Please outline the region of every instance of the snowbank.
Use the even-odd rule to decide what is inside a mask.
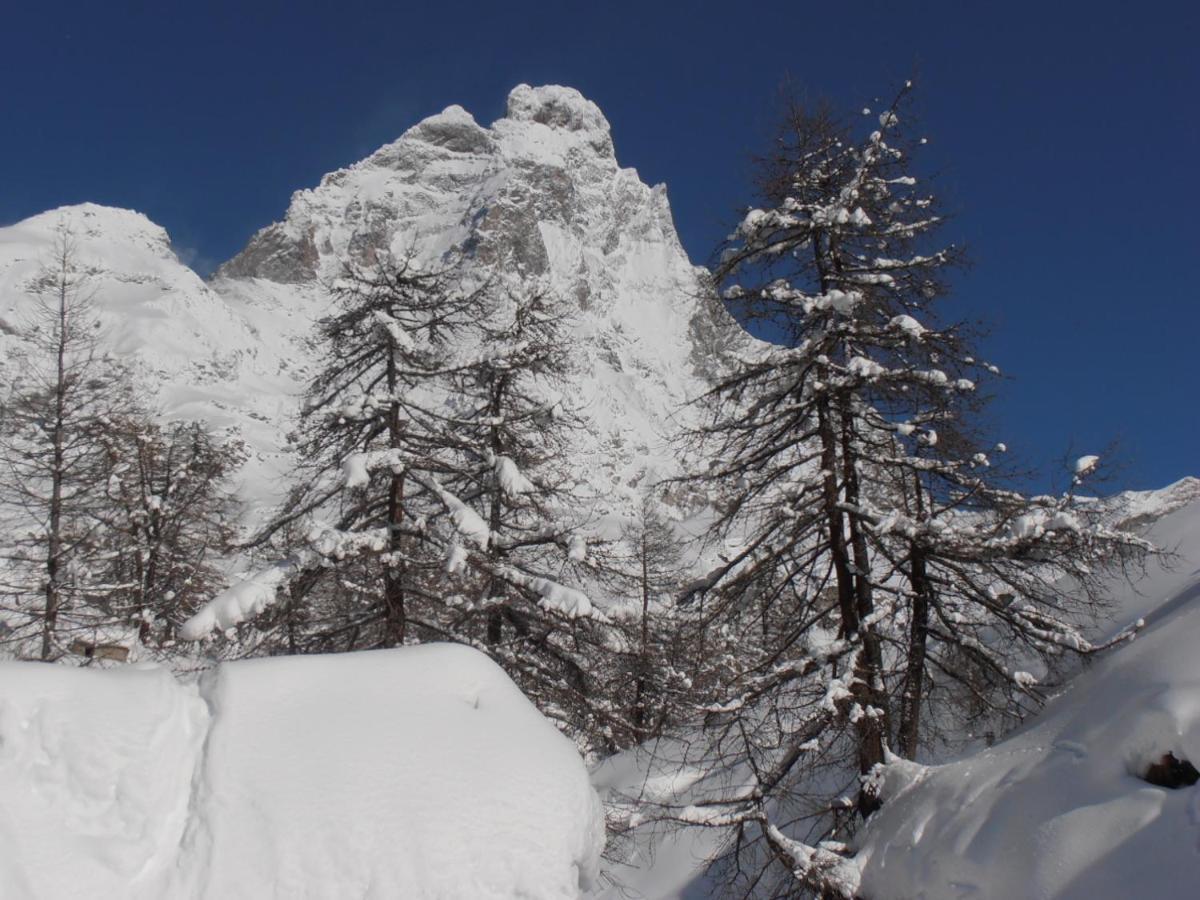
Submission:
[[[1032,724],[998,745],[953,763],[895,779],[881,811],[874,816],[862,840],[863,896],[872,900],[956,898],[1054,900],[1123,900],[1130,897],[1195,898],[1200,886],[1200,785],[1173,790],[1153,786],[1136,776],[1168,752],[1200,765],[1200,537],[1200,503],[1194,502],[1157,522],[1150,535],[1161,546],[1178,549],[1181,558],[1170,568],[1153,571],[1133,589],[1125,585],[1122,620],[1146,619],[1146,629],[1131,643],[1108,653],[1085,670]]]
[[[1033,721],[1003,742],[943,766],[892,765],[885,783],[885,804],[858,839],[863,873],[860,895],[868,900],[1071,900],[1193,900],[1200,891],[1200,785],[1174,790],[1155,787],[1134,776],[1169,752],[1200,765],[1200,480],[1187,479],[1162,490],[1123,494],[1103,502],[1131,527],[1154,521],[1146,536],[1179,556],[1169,567],[1154,566],[1132,586],[1118,578],[1108,591],[1119,603],[1111,622],[1097,624],[1094,635],[1099,641],[1141,618],[1145,624],[1138,637],[1095,660]],[[640,828],[609,859],[594,900],[698,900],[723,896],[719,874],[705,871],[724,834],[718,829],[699,826],[674,830]],[[654,755],[629,751],[608,759],[593,772],[593,784],[618,809],[628,796],[675,802],[704,790],[698,775],[669,762],[674,752],[666,742],[654,745]]]
[[[277,658],[223,664],[189,685],[158,669],[88,670],[17,662],[0,666],[0,896],[27,898],[254,898],[558,899],[576,897],[595,880],[604,831],[600,806],[574,747],[543,718],[493,663],[466,647],[435,645],[341,656]]]

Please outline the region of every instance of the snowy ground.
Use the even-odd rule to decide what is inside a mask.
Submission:
[[[1137,897],[1192,900],[1200,893],[1200,785],[1171,790],[1152,786],[1135,775],[1167,752],[1200,765],[1200,498],[1200,482],[1186,480],[1161,491],[1125,495],[1111,500],[1132,524],[1157,520],[1147,535],[1161,547],[1178,553],[1170,567],[1153,566],[1135,586],[1114,578],[1109,590],[1117,605],[1111,621],[1098,624],[1097,636],[1116,632],[1140,618],[1146,625],[1137,638],[1092,661],[1041,714],[1000,744],[937,767],[898,765],[890,775],[888,800],[861,837],[862,897],[878,900],[1120,900]],[[700,900],[721,895],[704,873],[706,858],[719,847],[717,830],[696,828],[635,838],[624,862],[607,862],[596,900]],[[630,752],[607,761],[593,772],[593,783],[607,796],[654,794],[669,779],[687,778],[674,771],[656,771],[647,755]]]
[[[277,658],[221,664],[196,683],[182,684],[162,669],[130,667],[106,671],[17,663],[0,666],[0,897],[54,900],[88,897],[160,898],[280,898],[544,900],[577,897],[594,879],[604,835],[599,805],[574,747],[537,712],[493,663],[466,647],[430,646],[328,657]]]
[[[1147,626],[1136,640],[1097,659],[1031,723],[999,745],[950,764],[918,772],[912,784],[897,771],[897,789],[865,833],[860,859],[864,861],[863,895],[874,900],[938,900],[954,898],[1054,900],[1124,900],[1131,897],[1194,898],[1200,894],[1200,786],[1171,790],[1150,785],[1135,775],[1167,752],[1200,764],[1200,503],[1195,502],[1161,519],[1150,532],[1160,546],[1178,549],[1179,558],[1171,569],[1156,568],[1133,589],[1124,586],[1119,624],[1143,617]]]

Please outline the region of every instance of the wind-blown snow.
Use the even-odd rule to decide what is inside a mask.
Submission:
[[[149,900],[257,900],[264,898],[453,900],[557,900],[577,897],[595,878],[603,836],[602,814],[577,752],[486,657],[462,646],[429,646],[326,657],[278,658],[222,664],[195,684],[183,684],[161,669],[90,670],[22,663],[0,665],[0,896],[33,900],[109,897]]]

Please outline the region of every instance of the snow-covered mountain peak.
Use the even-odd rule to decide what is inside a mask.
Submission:
[[[369,267],[381,258],[416,256],[436,267],[457,258],[468,279],[516,290],[532,280],[550,288],[573,323],[573,338],[564,349],[580,373],[571,393],[588,409],[596,463],[623,484],[637,479],[655,457],[670,460],[663,441],[686,402],[702,391],[720,346],[747,339],[720,306],[700,270],[692,265],[678,240],[664,188],[645,185],[633,169],[619,167],[614,154],[609,124],[597,106],[569,87],[519,85],[509,94],[506,115],[485,128],[460,106],[453,106],[415,125],[364,160],[325,176],[317,187],[295,193],[283,220],[260,231],[243,252],[219,270],[212,287],[253,306],[255,296],[292,294],[309,311],[328,307],[326,287],[348,264]]]
[[[508,94],[506,117],[492,126],[502,133],[512,129],[512,123],[535,123],[560,132],[565,132],[584,142],[603,157],[613,157],[613,150],[609,123],[597,105],[583,97],[580,92],[572,88],[553,85],[537,87],[520,84]]]
[[[304,385],[318,363],[311,340],[315,323],[332,308],[328,286],[347,263],[368,267],[382,256],[415,254],[435,266],[460,258],[466,278],[517,291],[532,281],[557,297],[571,326],[562,348],[575,374],[563,393],[575,399],[586,422],[569,465],[586,473],[601,496],[678,466],[667,438],[691,412],[685,402],[703,391],[722,346],[749,340],[724,310],[679,243],[664,188],[648,186],[615,159],[609,125],[597,106],[569,87],[519,85],[509,95],[506,115],[485,128],[458,105],[418,123],[367,158],[325,176],[317,186],[294,193],[284,219],[263,229],[206,284],[176,258],[166,232],[138,213],[86,204],[45,213],[0,231],[0,370],[15,364],[21,349],[19,309],[28,302],[30,279],[48,258],[60,220],[72,231],[98,297],[98,310],[113,348],[132,360],[165,415],[204,419],[244,436],[253,454],[244,492],[263,507],[283,490],[292,461],[287,439]]]
[[[335,276],[346,261],[370,265],[382,251],[398,255],[415,251],[436,261],[455,249],[478,254],[486,265],[500,257],[527,274],[545,274],[548,268],[546,239],[535,231],[539,222],[571,227],[590,243],[611,248],[617,231],[654,224],[653,240],[671,244],[673,254],[682,257],[663,190],[642,185],[634,171],[617,166],[608,122],[597,106],[570,87],[520,85],[509,92],[506,115],[485,129],[463,107],[454,105],[419,123],[363,160],[325,176],[316,188],[295,193],[284,220],[260,230],[244,251],[220,269],[220,276],[265,278],[280,283],[305,283]],[[585,235],[590,219],[598,229]]]
[[[385,146],[368,160],[386,164],[392,157],[388,154],[396,147],[395,158],[402,159],[406,142],[421,141],[454,153],[488,153],[494,151],[494,141],[488,129],[480,126],[469,112],[459,105],[451,105],[438,114],[427,118],[411,128],[396,142]]]
[[[38,258],[30,261],[37,263],[46,262],[39,255],[43,238],[60,230],[66,235],[86,266],[117,270],[132,256],[162,260],[171,263],[179,263],[167,232],[140,212],[86,202],[61,207],[38,214],[0,231],[0,242],[17,254],[21,245]],[[111,253],[118,246],[126,252],[122,259],[113,259]]]

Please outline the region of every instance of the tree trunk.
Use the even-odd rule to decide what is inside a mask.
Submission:
[[[406,606],[405,586],[406,574],[402,556],[402,526],[404,503],[404,486],[405,474],[393,472],[390,482],[388,498],[387,517],[389,559],[384,568],[384,592],[387,627],[386,643],[393,646],[403,646],[406,634]],[[389,448],[395,450],[402,448],[402,427],[399,402],[393,399],[390,404],[388,420]],[[388,357],[387,382],[390,395],[394,398],[399,382],[394,350]]]
[[[640,646],[637,664],[633,718],[638,740],[643,741],[649,736],[647,727],[648,717],[646,708],[648,688],[649,652],[649,600],[650,596],[647,536],[643,529],[640,545],[642,611],[640,626]]]
[[[58,302],[58,331],[57,340],[54,420],[52,426],[51,492],[48,519],[45,602],[41,652],[41,659],[48,660],[52,651],[54,635],[61,606],[61,558],[63,550],[62,522],[65,467],[65,429],[67,394],[66,354],[69,336],[68,297],[69,288],[65,259],[60,274]]]
[[[923,695],[931,587],[927,576],[925,555],[915,543],[910,550],[909,573],[910,586],[913,594],[905,678],[901,699],[901,712],[897,740],[900,754],[909,759],[915,758],[919,745],[920,731],[919,726]],[[914,476],[915,490],[915,505],[918,521],[925,521],[924,498],[919,474]]]
[[[403,513],[405,476],[401,474],[392,474],[388,501],[389,559],[384,569],[384,588],[388,635],[388,643],[395,646],[403,645],[406,634],[406,617],[405,566],[402,560],[402,534],[400,529]]]
[[[846,515],[853,557],[854,601],[856,609],[862,650],[859,656],[852,690],[855,700],[866,714],[858,720],[860,774],[866,775],[885,759],[888,711],[882,680],[882,650],[877,631],[870,618],[874,611],[871,577],[871,561],[861,523],[855,515]],[[860,500],[857,459],[849,413],[844,410],[842,414],[841,445],[845,499],[847,504],[857,506]],[[859,809],[865,818],[878,807],[878,800],[864,791],[859,795]]]
[[[499,485],[495,483],[489,513],[489,527],[491,535],[488,552],[494,564],[498,562],[498,553],[495,543],[502,524],[502,492]],[[499,644],[503,637],[503,626],[504,616],[502,608],[497,607],[489,609],[487,621],[487,644],[492,645]],[[494,422],[500,416],[503,408],[506,384],[504,376],[498,376],[491,387],[489,414]],[[489,446],[494,457],[501,455],[503,451],[499,429],[494,426],[489,429]],[[490,601],[499,582],[494,575],[489,575],[484,599]]]

